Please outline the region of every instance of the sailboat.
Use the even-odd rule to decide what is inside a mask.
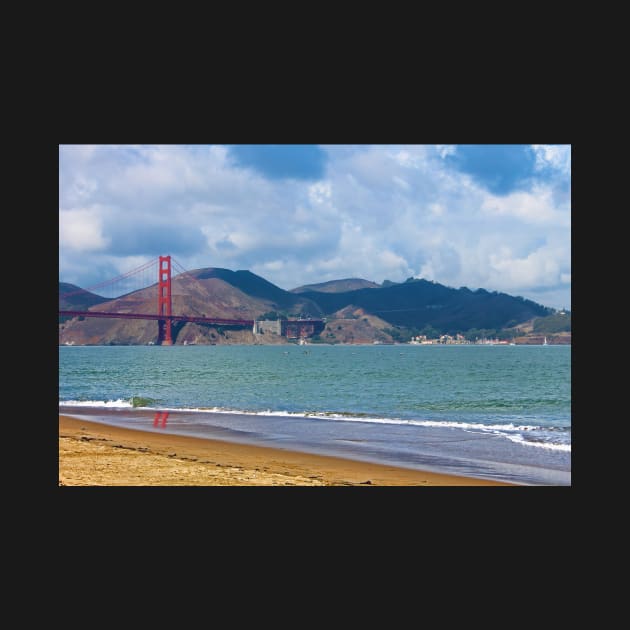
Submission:
[[[542,345],[545,346],[549,345],[547,341],[546,335],[544,338],[544,341]]]

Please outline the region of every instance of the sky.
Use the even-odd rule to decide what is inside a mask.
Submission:
[[[528,298],[553,309],[571,308],[571,145],[177,145],[59,145],[59,280],[87,288],[125,273],[161,255],[170,255],[187,270],[211,267],[251,271],[284,289],[344,278],[362,278],[376,282],[423,278],[451,287],[482,288]]]

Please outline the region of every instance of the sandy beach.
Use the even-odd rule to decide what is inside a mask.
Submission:
[[[512,484],[447,475],[272,448],[246,445],[222,441],[168,434],[158,434],[96,423],[59,414],[59,486],[66,486],[366,486],[507,486]]]

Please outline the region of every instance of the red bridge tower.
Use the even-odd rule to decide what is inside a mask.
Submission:
[[[158,301],[158,315],[166,317],[158,320],[158,344],[168,346],[172,345],[171,326],[172,307],[171,292],[171,256],[159,256]]]

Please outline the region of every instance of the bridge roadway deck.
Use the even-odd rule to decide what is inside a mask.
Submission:
[[[85,311],[59,310],[59,316],[82,317],[113,318],[154,320],[166,320],[170,319],[173,322],[178,321],[224,325],[234,325],[249,326],[253,327],[254,320],[227,319],[203,317],[180,315],[170,315],[170,316],[155,314],[125,313],[117,313],[93,311]],[[289,322],[305,324],[312,323],[319,323],[323,320],[315,319],[303,319],[299,320],[288,320]]]

